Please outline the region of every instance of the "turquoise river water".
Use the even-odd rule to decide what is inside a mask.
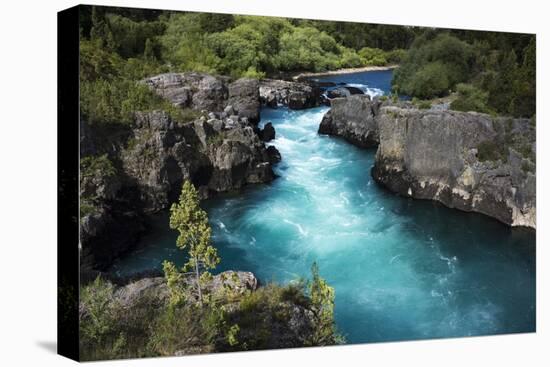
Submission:
[[[300,111],[291,111],[285,108],[262,110],[262,123],[272,121],[276,130],[276,139],[271,142],[281,153],[283,160],[275,168],[278,178],[271,184],[251,187],[238,194],[221,196],[205,203],[213,230],[213,240],[223,260],[218,270],[235,269],[251,271],[263,282],[274,281],[282,283],[308,276],[312,262],[317,261],[322,276],[335,288],[336,298],[335,314],[337,326],[349,343],[375,342],[535,331],[535,231],[512,229],[488,217],[446,208],[436,203],[399,197],[378,186],[370,176],[376,150],[361,150],[337,138],[317,135],[317,129],[327,106]],[[143,247],[114,264],[113,271],[124,274],[160,266],[163,259],[170,259],[182,263],[182,254],[175,249],[176,233],[169,229],[167,212],[152,218],[152,230],[143,240]],[[360,74],[360,80],[346,80],[356,86],[359,82],[369,94],[383,94],[390,87],[387,72]],[[339,76],[337,82],[346,81],[345,77]]]

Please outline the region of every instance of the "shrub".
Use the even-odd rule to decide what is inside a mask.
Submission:
[[[365,47],[358,51],[358,55],[360,56],[362,60],[365,65],[376,66],[382,66],[387,64],[389,62],[386,58],[386,52],[380,49],[374,48]]]
[[[412,77],[404,92],[413,96],[424,99],[442,96],[448,92],[450,86],[445,66],[439,62],[434,62],[422,66]]]
[[[432,105],[431,101],[427,100],[423,100],[418,102],[417,107],[420,109],[430,109]]]
[[[114,301],[113,296],[114,286],[110,283],[105,281],[98,276],[91,284],[82,288],[80,294],[80,299],[81,307],[84,311],[80,319],[80,346],[81,358],[85,360],[90,359],[103,359],[118,358],[122,357],[121,352],[125,344],[125,337],[123,332],[117,327],[117,323],[121,310],[120,306]]]
[[[109,158],[107,154],[105,154],[98,156],[88,156],[80,159],[80,173],[81,177],[91,177],[96,176],[111,177],[116,174],[116,170]]]
[[[490,113],[490,110],[487,106],[488,93],[481,90],[469,84],[461,84],[463,83],[457,85],[458,97],[451,103],[450,107],[455,110],[468,112],[469,111],[473,111],[485,113]]]
[[[465,81],[470,77],[474,56],[472,46],[447,33],[441,33],[434,36],[430,31],[417,38],[403,60],[400,68],[396,70],[392,84],[398,92],[425,99],[444,95],[458,83]]]
[[[385,56],[388,63],[393,64],[400,64],[405,58],[407,54],[407,50],[401,49],[394,49],[396,50],[387,51]]]

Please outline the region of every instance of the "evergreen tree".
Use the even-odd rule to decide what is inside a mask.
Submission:
[[[211,229],[208,222],[207,214],[200,206],[200,201],[196,190],[190,181],[185,181],[179,200],[179,202],[173,204],[170,210],[170,227],[178,231],[179,233],[176,244],[179,249],[187,251],[189,258],[188,262],[183,266],[183,271],[192,271],[195,276],[197,293],[200,304],[204,303],[201,284],[212,276],[207,270],[215,268],[220,261],[216,248],[211,245]]]
[[[502,54],[499,59],[498,69],[496,73],[490,73],[487,83],[487,89],[489,93],[488,100],[488,105],[497,111],[504,113],[508,113],[510,109],[511,103],[514,97],[516,83],[518,75],[517,58],[515,51],[511,50]]]
[[[310,286],[310,296],[313,308],[318,320],[314,334],[312,337],[312,345],[329,345],[340,342],[340,338],[336,331],[334,321],[334,303],[335,295],[334,290],[324,279],[320,277],[318,265],[315,261],[311,266],[312,279]]]
[[[112,33],[107,23],[104,11],[99,7],[93,6],[92,9],[91,22],[92,24],[90,32],[90,39],[95,42],[101,47],[107,48],[109,50],[114,51],[116,48],[116,44]]]
[[[145,41],[144,55],[145,59],[150,61],[154,61],[156,59],[154,45],[150,38],[147,38],[146,43]]]
[[[535,37],[532,37],[530,42],[523,52],[523,61],[518,71],[515,86],[515,93],[510,105],[510,113],[515,116],[528,117],[534,115],[536,111],[536,46]]]

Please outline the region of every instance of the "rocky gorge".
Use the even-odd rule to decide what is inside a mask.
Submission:
[[[300,109],[319,105],[319,90],[304,83],[273,80],[238,79],[233,81],[229,77],[194,73],[164,74],[145,79],[143,83],[182,112],[184,119],[172,116],[169,112],[160,110],[135,112],[132,126],[91,124],[81,118],[81,238],[81,264],[83,272],[104,269],[116,258],[133,247],[147,227],[145,216],[165,209],[175,200],[184,180],[192,180],[204,199],[217,193],[238,190],[249,184],[267,183],[275,178],[272,166],[282,158],[274,146],[266,147],[265,142],[275,138],[275,131],[271,123],[259,130],[260,109],[263,104],[275,108],[279,106]]]
[[[384,100],[363,95],[332,99],[332,108],[325,115],[319,127],[319,133],[339,136],[353,144],[364,148],[377,147],[372,175],[375,180],[390,190],[406,197],[434,200],[452,208],[485,214],[511,226],[536,227],[535,134],[534,120],[529,119],[498,117],[472,112],[459,112],[433,107],[429,109],[419,109],[410,102]]]

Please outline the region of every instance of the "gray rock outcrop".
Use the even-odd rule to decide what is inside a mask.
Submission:
[[[379,141],[378,126],[376,115],[380,104],[379,100],[371,101],[369,95],[352,95],[346,98],[336,98],[331,101],[331,109],[324,115],[319,127],[319,134],[325,134],[339,136],[353,144],[364,148],[368,148],[377,146]]]
[[[157,93],[179,107],[190,111],[186,116],[187,121],[175,120],[165,111],[135,112],[134,123],[130,125],[113,125],[106,133],[101,125],[89,126],[85,120],[81,122],[82,157],[91,157],[93,162],[104,156],[105,165],[110,167],[108,176],[103,169],[91,170],[81,177],[81,202],[86,204],[81,219],[81,268],[85,270],[104,270],[112,261],[135,245],[139,236],[145,229],[145,215],[165,209],[178,198],[183,180],[191,180],[197,188],[203,199],[220,192],[237,190],[248,184],[265,183],[273,180],[274,176],[271,166],[279,156],[275,148],[267,149],[256,126],[260,116],[259,81],[251,79],[240,79],[233,82],[228,78],[198,73],[182,73],[178,74],[162,74],[143,81]]]
[[[536,184],[534,155],[535,131],[529,119],[494,118],[483,114],[448,111],[436,111],[408,110],[392,107],[384,107],[379,119],[380,143],[372,172],[374,179],[396,193],[414,198],[435,200],[449,207],[486,214],[512,226],[536,227]]]
[[[332,107],[324,116],[319,128],[319,133],[340,136],[355,145],[366,148],[378,146],[372,175],[375,180],[392,191],[408,197],[435,200],[449,207],[467,211],[478,212],[495,218],[509,225],[536,228],[535,127],[529,119],[494,118],[486,114],[459,112],[442,109],[419,110],[407,102],[382,102],[376,98],[372,101],[366,96],[356,95],[332,100]]]
[[[265,79],[260,82],[260,86],[259,90],[261,103],[271,108],[277,108],[278,105],[286,106],[290,108],[296,110],[319,106],[321,102],[321,96],[320,89],[307,83],[286,81],[282,80]]]

